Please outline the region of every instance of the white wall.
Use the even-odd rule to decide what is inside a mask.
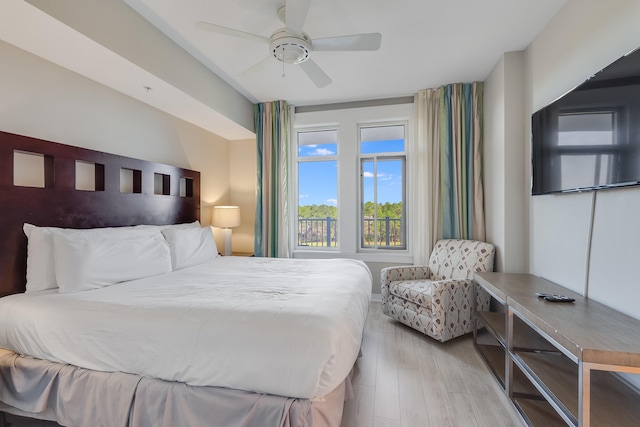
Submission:
[[[211,205],[229,202],[230,195],[229,172],[229,142],[207,131],[178,119],[3,42],[0,44],[0,130],[151,161],[164,163],[201,171],[202,223],[209,224],[211,215]]]
[[[230,173],[230,204],[240,206],[241,214],[241,225],[233,229],[232,250],[235,252],[254,253],[254,232],[256,205],[257,161],[256,139],[249,140],[236,141],[230,142],[230,159],[229,163]]]
[[[593,193],[530,197],[530,272],[581,292],[588,288],[588,296],[634,317],[640,318],[640,310],[635,302],[640,299],[640,284],[637,273],[637,261],[640,257],[638,210],[640,206],[640,188],[629,188]],[[526,51],[527,101],[525,117],[562,95],[619,57],[640,45],[640,3],[636,0],[620,0],[604,2],[600,0],[570,0],[538,36]],[[592,203],[595,207],[593,218],[593,238],[589,257],[589,243]],[[527,120],[525,135],[530,135],[530,124]],[[529,163],[529,149],[524,160]]]
[[[527,144],[522,131],[524,127],[524,56],[522,52],[509,52],[503,56],[485,81],[484,94],[484,182],[487,241],[496,246],[496,257],[495,270],[503,272],[519,272],[526,271],[528,267],[528,228],[527,224],[528,180],[523,172],[526,168],[524,151]]]
[[[28,0],[27,2],[144,70],[161,79],[180,91],[210,107],[211,109],[248,130],[253,130],[253,110],[251,102],[184,49],[166,36],[159,28],[167,29],[165,24],[161,19],[154,22],[158,28],[143,18],[123,1],[101,0],[66,0],[62,2],[43,0]],[[205,120],[196,123],[215,132]],[[198,116],[191,108],[187,114],[191,120]],[[180,110],[165,110],[175,114]],[[218,125],[223,126],[224,121],[218,121]],[[212,123],[215,117],[210,117]]]
[[[486,240],[496,246],[496,253],[494,269],[504,273],[505,239],[505,184],[505,107],[504,81],[505,75],[505,61],[503,56],[496,65],[484,83],[484,127],[483,174],[485,213]]]
[[[579,293],[583,293],[586,279],[587,259],[592,195],[588,193],[580,194],[570,194],[537,196],[531,198],[531,238],[530,242],[531,250],[531,273],[555,282]]]
[[[601,192],[597,194],[596,209],[594,213],[594,224],[590,262],[589,287],[589,296],[594,299],[635,317],[640,317],[638,302],[640,295],[640,281],[638,275],[638,262],[640,258],[640,251],[638,247],[638,240],[640,236],[640,226],[638,222],[638,214],[640,210],[640,189],[629,188],[613,191]]]

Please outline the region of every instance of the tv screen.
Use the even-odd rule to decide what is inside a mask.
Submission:
[[[620,59],[553,103],[532,114],[532,195],[562,192],[583,191],[640,184],[640,50],[636,50]]]

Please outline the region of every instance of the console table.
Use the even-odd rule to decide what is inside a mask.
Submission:
[[[490,297],[489,309],[474,310],[474,345],[515,407],[524,423],[530,426],[574,426],[579,427],[612,426],[640,426],[640,393],[619,373],[640,374],[640,321],[580,295],[549,281],[532,275],[499,273],[475,273],[475,292],[487,292]],[[536,293],[560,294],[575,298],[574,303],[550,302],[536,296]]]

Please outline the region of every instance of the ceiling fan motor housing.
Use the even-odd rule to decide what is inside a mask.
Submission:
[[[307,35],[303,33],[299,36],[295,36],[287,33],[285,29],[277,30],[271,37],[270,42],[270,50],[273,57],[278,60],[290,64],[297,64],[306,61],[309,57],[312,50],[311,40]]]

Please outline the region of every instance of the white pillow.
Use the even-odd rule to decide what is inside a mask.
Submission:
[[[171,259],[168,245],[158,229],[112,229],[107,232],[103,229],[93,229],[69,234],[53,233],[55,272],[60,294],[96,289],[118,283],[171,272]]]
[[[140,225],[130,227],[132,228],[156,228],[160,230],[171,229],[178,229],[196,227],[200,227],[201,225],[198,219],[194,221],[189,223],[170,224],[164,225]],[[123,228],[129,228],[127,227],[120,227]]]
[[[48,289],[54,289],[58,287],[55,270],[53,247],[53,233],[58,233],[66,235],[77,232],[85,232],[89,230],[52,227],[39,227],[31,224],[25,223],[23,227],[24,232],[28,239],[27,256],[27,275],[26,292],[31,292]],[[156,229],[160,230],[165,229],[179,228],[200,227],[200,223],[197,220],[191,223],[164,225],[160,226],[152,225],[142,225],[127,227],[111,227],[91,229],[92,230],[104,230],[103,233],[109,233],[114,230],[135,229]]]
[[[210,227],[193,227],[189,228],[179,228],[165,229],[162,232],[169,245],[173,270],[176,270],[203,263],[215,259],[218,255],[216,244]]]
[[[27,252],[26,292],[31,292],[57,288],[53,251],[53,243],[51,231],[45,227],[39,227],[26,223],[23,225],[23,230],[28,239]]]

